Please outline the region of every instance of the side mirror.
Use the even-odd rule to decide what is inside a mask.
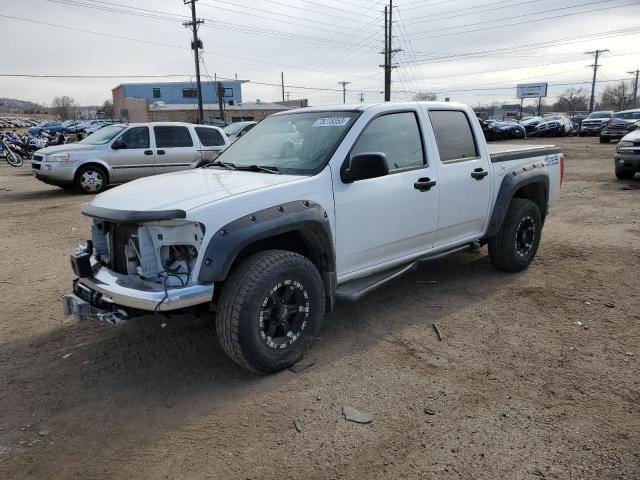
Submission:
[[[379,152],[370,152],[368,153],[360,153],[346,159],[341,168],[341,180],[345,183],[351,183],[355,181],[386,176],[389,172],[389,168],[385,153]]]
[[[127,147],[126,143],[121,139],[117,139],[112,145],[111,148],[116,150],[119,149],[126,149]]]

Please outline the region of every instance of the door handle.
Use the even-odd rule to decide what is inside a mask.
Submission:
[[[489,172],[485,170],[481,167],[475,169],[474,170],[471,174],[471,177],[477,180],[481,180],[489,174]]]
[[[145,150],[144,153],[146,155],[153,155],[153,151],[151,150]]]
[[[166,153],[165,150],[157,150],[157,154],[160,155],[164,155]]]
[[[414,188],[422,192],[428,191],[433,187],[436,185],[436,181],[432,180],[428,177],[423,177],[418,179],[419,180],[414,183]]]

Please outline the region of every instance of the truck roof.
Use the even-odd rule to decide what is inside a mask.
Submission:
[[[312,112],[333,111],[363,111],[374,107],[387,106],[389,110],[401,108],[409,106],[421,106],[425,108],[437,108],[456,107],[454,108],[466,107],[466,105],[460,103],[452,102],[422,101],[410,101],[406,102],[382,102],[368,103],[346,104],[342,104],[321,106],[305,107],[273,114],[272,116],[281,115]]]

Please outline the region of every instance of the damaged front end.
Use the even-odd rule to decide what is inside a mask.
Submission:
[[[157,212],[111,211],[83,205],[83,213],[94,218],[91,230],[92,238],[71,257],[71,265],[78,278],[74,282],[73,294],[64,297],[65,314],[73,314],[78,322],[94,318],[113,325],[124,323],[128,318],[142,314],[164,312],[185,308],[210,301],[213,295],[213,285],[198,284],[193,274],[204,235],[204,225],[184,219],[186,215],[181,211]]]

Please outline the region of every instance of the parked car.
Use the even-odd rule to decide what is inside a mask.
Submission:
[[[239,366],[259,372],[275,372],[298,362],[319,332],[324,318],[338,299],[353,301],[415,267],[419,263],[488,243],[489,256],[498,268],[512,272],[525,270],[536,255],[545,217],[559,196],[565,159],[558,148],[546,146],[487,145],[472,108],[456,103],[410,102],[351,106],[302,108],[269,116],[226,150],[210,167],[139,180],[103,193],[81,207],[82,214],[93,218],[92,241],[70,257],[75,275],[72,294],[64,296],[65,311],[80,320],[98,319],[117,326],[137,315],[175,311],[198,306],[215,308],[216,331],[223,349]],[[253,145],[270,143],[273,136],[288,136],[295,129],[303,142],[293,157],[256,152]]]
[[[617,146],[614,158],[615,174],[618,179],[623,179],[627,180],[633,178],[636,172],[640,172],[640,129],[636,129],[622,138]]]
[[[170,122],[164,123],[144,123],[108,125],[77,143],[44,148],[35,152],[32,161],[32,172],[34,177],[46,183],[66,187],[75,187],[80,193],[98,193],[104,190],[108,185],[121,183],[143,177],[192,168],[214,160],[220,152],[229,145],[229,141],[223,131],[216,127]]]
[[[51,121],[49,122],[45,122],[41,123],[34,127],[32,127],[27,131],[31,135],[37,135],[45,131],[50,132],[56,133],[60,132],[62,133],[66,133],[66,129],[64,125],[60,122],[55,122]]]
[[[614,111],[597,111],[592,113],[585,119],[584,119],[579,130],[579,136],[592,135],[599,135],[603,127],[610,119]]]
[[[600,143],[609,143],[611,139],[620,139],[630,132],[636,130],[640,125],[640,109],[635,109],[613,113],[611,118],[604,126],[600,134]]]
[[[241,122],[234,122],[223,128],[229,139],[232,144],[239,138],[245,134],[253,128],[258,122],[252,121],[245,121]]]
[[[563,115],[552,115],[544,118],[538,123],[536,133],[539,136],[565,136],[571,134],[573,131],[573,127],[569,118]]]
[[[521,121],[520,119],[520,124],[525,128],[525,132],[527,136],[532,136],[537,134],[537,127],[539,123],[544,119],[540,116],[532,116],[530,117],[524,117]]]
[[[516,122],[512,121],[494,121],[491,125],[498,138],[502,139],[525,138],[526,136],[526,132],[525,127]]]

